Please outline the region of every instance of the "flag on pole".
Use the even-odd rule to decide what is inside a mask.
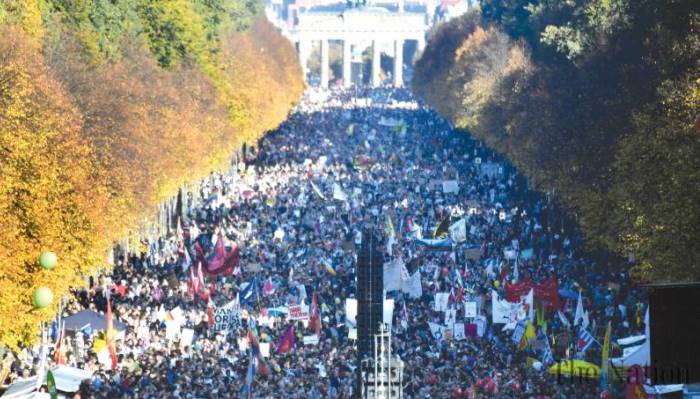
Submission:
[[[448,237],[449,235],[449,229],[450,225],[451,217],[450,215],[447,215],[434,231],[433,236],[434,239],[443,239]]]
[[[601,380],[600,385],[601,391],[607,390],[608,382],[608,360],[610,344],[611,327],[611,323],[608,322],[604,338],[601,357]]]
[[[263,288],[263,296],[267,297],[268,296],[274,293],[274,287],[272,283],[271,277],[268,277]]]
[[[584,353],[595,341],[594,337],[583,327],[580,327],[579,330],[577,342],[577,348],[579,352]]]
[[[329,259],[325,258],[322,259],[322,265],[323,263],[325,269],[330,275],[335,276],[337,275],[336,271],[333,266],[331,261]]]
[[[111,360],[111,364],[112,370],[116,370],[118,361],[113,339],[116,334],[113,329],[112,311],[111,302],[109,296],[107,296],[106,328],[105,338],[108,349],[110,354]]]
[[[215,308],[214,304],[211,300],[211,298],[208,299],[207,307],[207,311],[208,325],[210,328],[214,326],[215,322]]]
[[[54,349],[54,362],[59,365],[65,364],[65,349],[63,346],[63,342],[65,335],[65,321],[58,335],[56,343]]]
[[[292,324],[287,330],[277,346],[276,351],[278,353],[286,353],[293,349],[295,345],[295,340],[294,327]]]
[[[320,336],[321,324],[317,298],[317,294],[314,292],[312,295],[312,313],[310,318],[309,327],[317,336]]]
[[[404,300],[401,312],[401,325],[404,330],[406,330],[408,325],[408,320],[406,306],[405,302]]]
[[[575,312],[573,325],[576,326],[581,322],[584,320],[584,312],[582,300],[582,295],[580,290],[578,298]]]

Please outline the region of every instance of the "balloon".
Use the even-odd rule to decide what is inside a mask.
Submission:
[[[39,309],[44,308],[51,304],[53,297],[52,291],[46,287],[40,287],[35,290],[32,298],[34,306]]]
[[[495,280],[494,283],[495,288],[499,288],[500,286],[500,282],[499,280]]]
[[[55,253],[50,251],[43,251],[40,255],[39,259],[39,263],[42,268],[46,270],[50,270],[54,268],[57,262],[57,257]]]
[[[448,274],[449,273],[449,269],[447,267],[443,267],[442,270],[442,275],[444,276]]]
[[[453,391],[453,396],[458,399],[462,397],[463,393],[461,388],[460,387],[456,387]]]
[[[537,361],[533,363],[532,366],[535,370],[540,371],[542,369],[543,365],[541,362]]]

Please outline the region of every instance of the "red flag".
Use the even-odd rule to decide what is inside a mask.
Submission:
[[[321,324],[317,300],[317,294],[314,292],[312,296],[312,313],[309,324],[309,328],[314,331],[317,336],[320,336]]]
[[[113,330],[112,311],[110,298],[107,295],[106,329],[105,338],[110,355],[111,359],[111,363],[112,370],[116,370],[118,361],[113,339],[112,340]]]
[[[286,353],[290,351],[295,345],[294,326],[290,326],[279,343],[276,349],[277,353]]]
[[[65,322],[59,333],[56,344],[54,350],[54,359],[55,363],[60,365],[65,363],[65,358],[63,345],[63,341],[65,334]]]
[[[214,313],[215,309],[214,305],[210,299],[209,300],[207,306],[207,310],[208,324],[210,328],[214,326]]]
[[[263,294],[264,296],[268,296],[272,294],[274,291],[274,289],[271,278],[268,278],[265,283],[264,287],[263,288]]]

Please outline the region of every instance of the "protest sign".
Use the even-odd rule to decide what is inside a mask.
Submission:
[[[319,337],[316,335],[310,335],[308,336],[304,336],[303,339],[303,344],[306,345],[317,345],[319,341]]]
[[[307,305],[291,305],[287,308],[289,309],[288,318],[290,320],[309,320],[309,313]]]
[[[472,318],[477,316],[477,303],[474,301],[468,301],[464,303],[464,306],[465,318]]]
[[[449,298],[449,294],[447,293],[436,293],[435,296],[435,304],[434,309],[437,311],[444,311],[447,309]]]
[[[239,329],[241,326],[241,322],[240,307],[237,300],[233,300],[224,306],[216,309],[214,316],[214,320],[213,331],[218,332],[224,332],[233,329]]]

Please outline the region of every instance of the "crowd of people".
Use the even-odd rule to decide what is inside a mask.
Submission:
[[[366,229],[376,230],[385,263],[400,259],[409,277],[419,273],[421,289],[419,296],[393,289],[385,294],[395,302],[391,325],[393,352],[403,360],[403,396],[410,399],[467,397],[580,398],[600,396],[599,381],[568,381],[546,371],[553,361],[576,358],[600,364],[603,336],[610,322],[613,339],[644,332],[644,300],[629,281],[625,261],[585,258],[580,234],[547,198],[528,189],[526,181],[496,153],[459,131],[400,88],[310,91],[285,123],[247,150],[229,172],[214,173],[194,191],[183,195],[180,211],[169,232],[117,250],[112,270],[71,293],[63,316],[85,309],[107,312],[107,296],[115,320],[126,325],[116,342],[116,366],[97,349],[102,332],[82,330],[66,334],[60,345],[67,364],[93,372],[92,379],[81,384],[80,398],[350,398],[356,396],[357,344],[355,327],[347,314],[346,299],[357,298],[357,256]],[[526,281],[539,284],[554,278],[560,298],[559,309],[537,303],[532,325],[551,352],[512,340],[513,331],[491,321],[493,294],[505,297],[508,284]],[[456,310],[456,322],[469,324],[462,302],[475,302],[485,325],[463,337],[437,335],[430,325],[444,325],[445,312],[434,309],[438,293],[450,293],[448,307]],[[466,221],[467,237],[443,250],[417,245],[418,240],[442,240],[435,231],[462,219]],[[199,262],[206,262],[219,239],[225,241],[232,267],[206,277],[199,288]],[[26,348],[13,361],[10,378],[25,378],[38,370],[39,348]],[[212,314],[233,301],[239,310],[240,325],[216,331]],[[598,343],[576,350],[578,295],[587,314],[586,328]],[[317,310],[320,332],[309,320],[291,320],[284,312],[301,303],[308,305],[311,320]],[[289,350],[278,350],[290,330],[295,339]],[[181,321],[174,336],[170,330],[173,318]],[[442,183],[456,181],[458,186],[447,189]],[[182,338],[184,330],[193,330],[192,337]],[[316,341],[303,339],[318,332]],[[610,357],[620,354],[614,346]]]

